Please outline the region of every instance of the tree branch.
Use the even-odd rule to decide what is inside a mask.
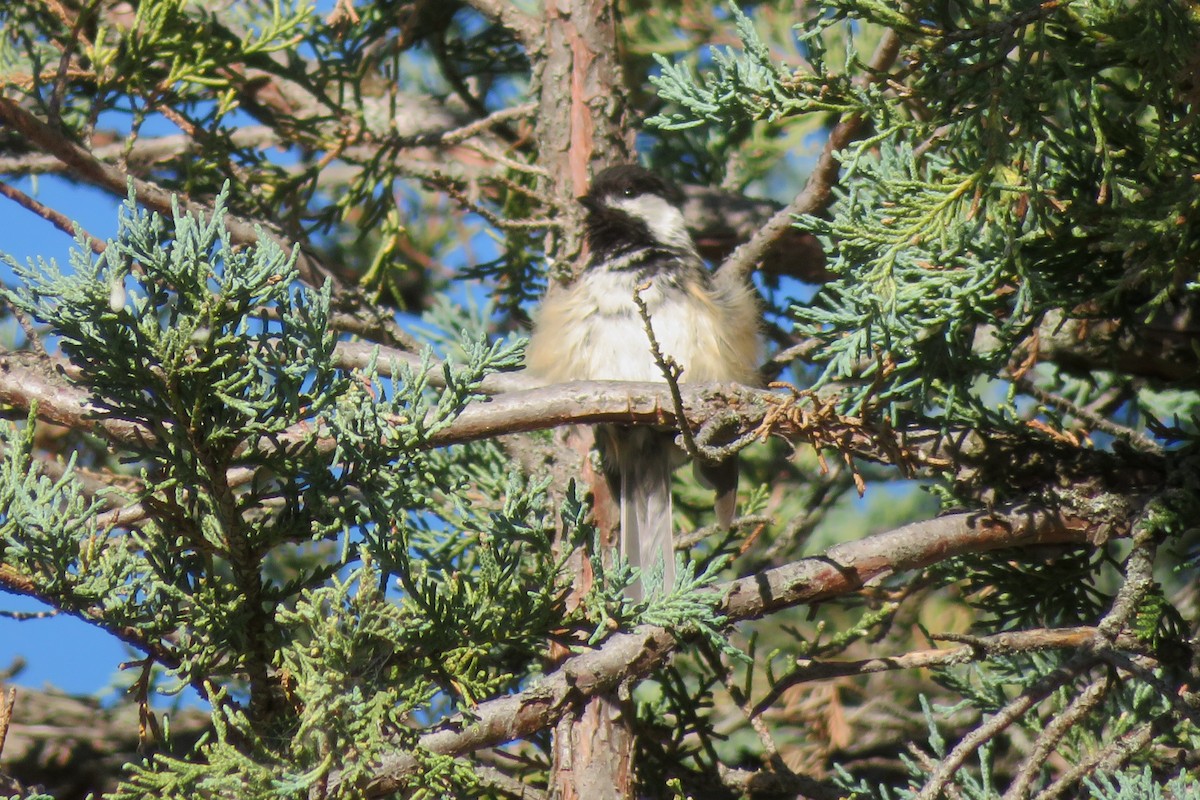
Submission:
[[[526,50],[534,50],[540,46],[541,36],[541,28],[536,19],[518,9],[515,5],[507,0],[467,0],[467,4],[488,18],[501,24],[513,34]]]
[[[973,430],[937,431],[914,422],[906,427],[877,426],[856,418],[834,414],[830,406],[818,406],[810,396],[755,389],[733,384],[682,384],[680,388],[687,423],[697,430],[716,415],[737,415],[743,438],[775,436],[806,443],[820,451],[833,450],[844,457],[897,466],[911,474],[920,469],[958,469],[969,479],[973,465],[987,459],[1008,458],[1040,448],[1053,469],[1038,469],[1039,460],[1008,477],[1018,490],[1033,490],[1065,480],[1092,484],[1088,491],[1132,494],[1160,484],[1168,456],[1145,455],[1140,463],[1116,469],[1113,454],[1065,445],[1030,433],[1019,435],[990,430],[986,437]],[[667,386],[661,383],[611,382],[598,381],[561,384],[506,392],[468,404],[453,423],[426,439],[426,447],[437,447],[567,425],[607,423],[679,427]],[[26,411],[36,402],[38,418],[68,427],[100,433],[114,443],[144,447],[153,443],[153,433],[135,422],[103,416],[105,412],[91,402],[88,390],[67,380],[83,376],[66,361],[0,350],[0,401]],[[268,441],[244,443],[243,452],[256,448],[277,448],[309,441],[314,431],[302,423]],[[492,390],[530,384],[524,375],[489,376]],[[412,355],[389,350],[384,375],[389,371],[391,355],[412,363]],[[361,348],[353,348],[346,357],[361,361],[370,355]],[[318,449],[332,450],[336,443],[329,438],[317,442]]]
[[[1009,727],[1057,689],[1072,680],[1095,663],[1097,657],[1089,653],[1080,653],[1061,667],[1034,682],[965,737],[947,754],[941,757],[936,768],[915,800],[935,800],[939,797],[969,756],[1001,732]]]
[[[137,650],[153,658],[159,663],[169,668],[178,667],[181,663],[178,655],[160,641],[149,638],[141,631],[131,626],[114,625],[108,622],[106,616],[108,610],[97,606],[84,609],[65,607],[62,599],[43,592],[32,578],[19,572],[6,563],[0,562],[0,589],[16,594],[31,597],[103,630]],[[190,683],[203,697],[208,695],[202,679]]]
[[[718,273],[728,280],[744,281],[746,277],[764,257],[775,241],[794,226],[794,216],[819,212],[826,207],[840,170],[840,164],[835,154],[849,144],[857,134],[864,121],[863,117],[853,113],[841,120],[830,133],[821,156],[803,189],[788,206],[774,215],[749,241],[742,245],[720,266]],[[900,44],[899,36],[890,28],[883,35],[871,60],[871,73],[882,73],[893,63],[899,52]],[[867,81],[878,79],[872,75]]]
[[[1067,770],[1047,788],[1035,796],[1037,800],[1055,800],[1085,777],[1101,769],[1114,771],[1123,766],[1137,754],[1144,752],[1145,748],[1153,741],[1156,724],[1164,715],[1160,715],[1153,721],[1140,725],[1117,738],[1104,747],[1084,756]]]
[[[1035,779],[1061,740],[1077,724],[1086,718],[1107,696],[1114,683],[1112,674],[1105,674],[1089,684],[1085,690],[1074,697],[1064,711],[1048,723],[1035,740],[1032,750],[1003,796],[1001,800],[1025,800]]]
[[[125,196],[131,186],[139,203],[163,214],[172,214],[172,202],[177,196],[153,182],[135,177],[115,165],[104,163],[82,147],[8,98],[0,96],[0,119],[44,152],[52,154],[71,169],[74,175],[119,197]],[[231,235],[237,243],[250,244],[260,241],[260,231],[270,231],[268,235],[287,251],[293,248],[283,233],[267,223],[256,223],[228,213],[224,222]],[[297,262],[303,279],[311,285],[320,285],[323,277],[337,280],[332,272],[309,254],[302,252]],[[186,198],[177,198],[180,206],[195,213],[211,214],[211,206]]]
[[[1059,649],[1080,649],[1097,642],[1098,629],[1089,625],[1068,628],[1016,631],[975,638],[971,643],[952,648],[930,649],[854,661],[836,661],[816,659],[797,659],[795,666],[772,685],[771,690],[753,707],[753,716],[761,715],[791,687],[808,682],[887,671],[909,669],[923,669],[964,664],[1001,654]]]
[[[896,573],[924,568],[955,556],[1021,546],[1089,543],[1094,532],[1086,520],[1067,518],[1044,508],[1014,507],[991,515],[959,514],[920,523],[835,546],[822,554],[715,587],[724,599],[718,610],[730,623],[755,618],[779,609],[851,594]],[[421,735],[418,746],[430,753],[453,756],[527,737],[552,725],[569,710],[594,694],[608,692],[626,680],[642,677],[664,664],[681,643],[670,631],[654,626],[641,626],[630,632],[613,635],[597,649],[576,655],[525,691],[480,703],[468,714],[456,715]],[[400,750],[382,759],[372,782],[363,792],[369,797],[382,796],[404,787],[404,778],[416,769],[419,762],[408,752]],[[336,774],[330,779],[330,792],[341,783]]]
[[[102,253],[106,247],[105,243],[89,233],[79,225],[61,213],[47,206],[26,194],[4,182],[0,182],[0,194],[8,198],[29,211],[46,220],[67,234],[73,236],[81,232],[91,251],[97,254]]]

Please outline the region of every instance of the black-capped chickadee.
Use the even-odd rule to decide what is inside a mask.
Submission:
[[[698,254],[681,212],[683,196],[678,188],[638,165],[607,168],[594,178],[589,192],[579,200],[586,209],[587,266],[572,282],[551,287],[535,317],[534,330],[527,349],[527,369],[551,383],[580,380],[666,381],[661,368],[653,358],[648,334],[633,298],[640,291],[660,350],[682,367],[681,382],[733,381],[752,385],[757,382],[759,311],[753,290],[741,279],[709,273]],[[596,439],[608,478],[620,500],[621,552],[646,576],[661,558],[665,591],[673,587],[675,570],[672,534],[671,473],[684,460],[672,433],[641,427],[606,425],[598,427]],[[720,524],[731,525],[736,505],[737,465],[731,460],[719,465],[698,466],[699,474],[717,491],[716,510]],[[645,587],[634,585],[629,594],[639,600]]]

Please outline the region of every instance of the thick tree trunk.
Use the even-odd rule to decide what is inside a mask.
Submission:
[[[556,726],[549,789],[550,800],[629,800],[635,796],[633,757],[634,737],[625,705],[615,694],[594,696],[577,710],[563,718]],[[616,545],[619,513],[604,476],[592,468],[592,460],[586,456],[594,443],[591,428],[573,428],[565,443],[582,455],[581,481],[591,489],[594,500],[594,518],[600,533],[600,546],[610,553]],[[567,604],[578,603],[590,589],[594,577],[586,553],[576,551],[569,562],[575,567],[575,582]]]
[[[619,699],[611,695],[594,697],[576,712],[566,716],[556,727],[550,793],[552,800],[628,800],[636,795],[633,768],[634,737]]]
[[[540,164],[549,176],[544,190],[561,204],[563,225],[547,250],[561,276],[569,273],[582,246],[579,210],[574,200],[586,190],[590,172],[633,159],[633,134],[629,126],[624,77],[618,50],[616,5],[612,0],[548,0],[545,6],[543,46],[535,59],[535,81],[541,88],[537,134]],[[557,725],[549,796],[558,800],[602,800],[634,797],[633,734],[617,696],[599,696]],[[616,515],[604,478],[585,466],[581,480],[592,489],[603,547],[615,545]],[[572,561],[577,567],[572,603],[587,593],[593,577],[586,559],[580,554]],[[572,446],[586,454],[592,439],[590,435],[573,437]]]
[[[547,172],[545,193],[556,199],[565,213],[559,218],[564,222],[547,253],[562,269],[568,268],[581,248],[580,210],[574,200],[587,190],[590,165],[592,172],[633,159],[633,131],[629,125],[624,76],[617,41],[617,11],[613,0],[546,0],[543,46],[535,61],[534,83],[541,86],[537,133],[540,166]]]

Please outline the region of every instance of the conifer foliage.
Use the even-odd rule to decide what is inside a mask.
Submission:
[[[1198,394],[1200,390],[1200,11],[1172,0],[625,2],[562,0],[371,1],[9,0],[0,14],[0,252],[28,246],[18,232],[42,225],[34,259],[5,256],[0,279],[0,597],[22,594],[110,633],[137,654],[118,671],[128,716],[94,707],[94,743],[84,743],[53,696],[22,687],[0,696],[0,796],[121,798],[937,798],[1200,797],[1200,663]],[[551,281],[570,281],[582,251],[578,196],[601,167],[638,159],[685,187],[687,224],[712,269],[754,280],[769,354],[761,387],[607,383],[538,386],[520,371],[532,304]],[[715,525],[709,494],[686,469],[675,477],[677,580],[635,604],[623,589],[640,577],[613,550],[615,514],[586,426],[598,422],[678,428],[694,459],[740,454],[743,490],[733,530]],[[86,229],[98,194],[112,201],[110,236]],[[200,710],[169,704],[186,689]]]

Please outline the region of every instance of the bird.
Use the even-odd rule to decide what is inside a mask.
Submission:
[[[532,332],[526,350],[526,370],[548,384],[577,380],[666,381],[662,366],[652,354],[651,340],[634,298],[639,293],[661,354],[680,367],[679,382],[734,382],[753,385],[757,382],[760,317],[757,295],[743,277],[710,272],[699,255],[682,213],[684,195],[676,185],[638,164],[621,164],[599,172],[580,201],[584,209],[585,263],[573,280],[551,285],[534,315]],[[597,425],[596,442],[605,476],[620,502],[620,553],[643,576],[625,590],[635,602],[649,596],[647,578],[661,568],[661,591],[671,591],[675,582],[671,488],[672,472],[686,459],[672,432],[643,426]],[[717,492],[715,507],[717,521],[728,529],[734,517],[738,476],[736,458],[720,464],[696,464],[698,477]]]

